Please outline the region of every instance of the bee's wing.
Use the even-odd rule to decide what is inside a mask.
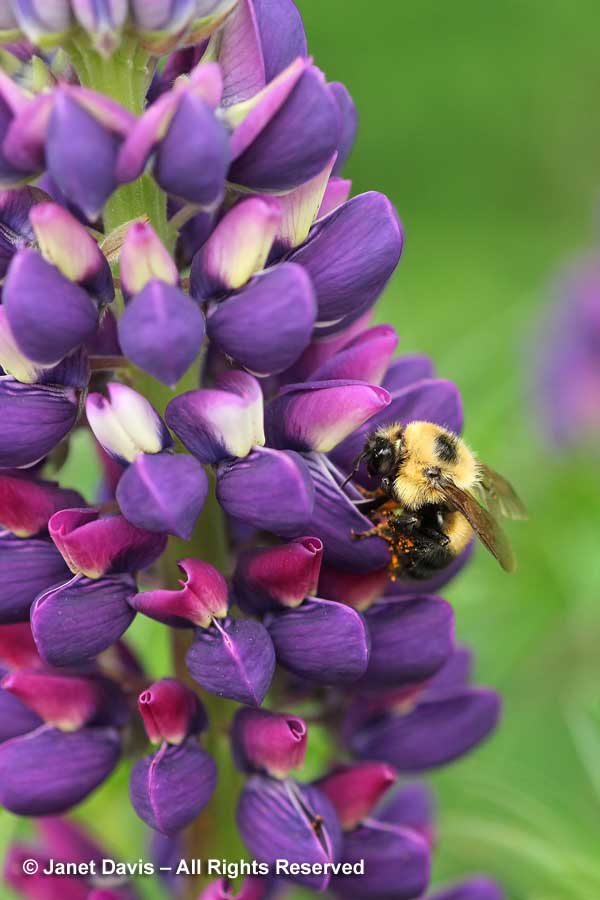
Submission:
[[[448,480],[443,484],[442,489],[448,502],[465,517],[478,537],[486,547],[497,559],[506,571],[513,572],[516,568],[516,560],[511,546],[507,536],[488,510],[482,507],[473,495],[457,487],[452,481]]]
[[[524,505],[509,482],[497,472],[485,464],[480,464],[481,479],[479,486],[482,496],[492,515],[500,515],[512,519],[527,519],[527,513]]]

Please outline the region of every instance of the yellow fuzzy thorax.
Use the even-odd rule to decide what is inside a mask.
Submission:
[[[393,442],[398,456],[398,464],[392,480],[393,495],[405,509],[416,510],[427,504],[444,503],[444,495],[436,486],[435,481],[427,474],[426,469],[439,469],[442,475],[452,480],[456,486],[464,490],[470,490],[479,482],[480,474],[477,459],[462,439],[451,432],[434,423],[418,421],[409,423],[405,427],[394,425],[380,429],[378,433]],[[444,459],[440,447],[440,440],[444,441],[447,450],[455,456],[450,460]]]

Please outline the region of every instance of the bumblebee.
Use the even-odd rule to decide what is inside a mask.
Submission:
[[[370,477],[379,479],[379,489],[355,505],[375,522],[373,528],[354,537],[363,538],[378,535],[390,544],[392,558],[392,574],[418,579],[430,578],[453,561],[466,547],[474,533],[506,571],[513,572],[517,564],[508,539],[497,520],[502,516],[515,519],[525,518],[525,509],[511,485],[500,475],[479,460],[460,437],[439,425],[421,420],[402,425],[397,423],[382,427],[370,435],[345,484],[355,475],[364,460]]]

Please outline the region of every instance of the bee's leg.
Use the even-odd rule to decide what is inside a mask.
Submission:
[[[374,537],[383,537],[389,539],[390,533],[388,522],[382,522],[363,532],[351,531],[351,538],[354,540],[362,540]]]
[[[377,510],[390,501],[389,495],[381,494],[372,497],[354,501],[352,501],[356,509],[362,514],[366,515]]]

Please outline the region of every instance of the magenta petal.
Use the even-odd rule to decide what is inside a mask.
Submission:
[[[100,518],[98,510],[85,508],[59,511],[53,515],[49,523],[50,535],[73,573],[82,574],[91,579],[114,573],[133,572],[150,566],[162,553],[166,546],[167,538],[137,527],[120,515]]]
[[[198,355],[205,333],[204,318],[197,304],[178,288],[153,279],[129,302],[119,321],[119,338],[124,354],[141,369],[170,387],[174,387],[192,364]]]
[[[32,604],[38,594],[54,585],[66,582],[70,576],[69,570],[57,549],[50,541],[42,539],[30,539],[24,540],[3,534],[0,539],[0,624],[28,621]]]
[[[191,676],[206,690],[219,696],[252,706],[260,706],[270,685],[275,668],[275,654],[269,634],[261,623],[251,620],[228,619],[222,626],[216,623],[208,630],[197,632],[195,640],[186,657],[186,663]]]
[[[84,503],[82,497],[75,491],[59,487],[58,483],[0,473],[0,525],[20,537],[29,537],[47,529],[48,520],[55,511]]]
[[[369,309],[382,291],[397,265],[401,254],[403,242],[402,230],[395,211],[388,199],[382,194],[370,192],[354,197],[317,224],[307,242],[292,254],[290,260],[304,266],[310,275],[317,297],[320,322],[330,323],[350,314],[356,315]]]
[[[319,539],[308,537],[301,537],[290,543],[274,547],[245,551],[238,555],[238,562],[232,579],[236,599],[242,608],[251,613],[279,609],[283,606],[298,606],[307,596],[316,594],[323,551],[323,544]]]
[[[212,757],[200,748],[192,736],[180,746],[164,745],[155,753],[140,760],[133,768],[130,779],[130,798],[139,817],[154,829],[168,835],[176,834],[194,820],[208,803],[215,789],[217,781],[217,769]]]
[[[100,681],[88,678],[62,674],[58,672],[22,669],[8,673],[2,679],[1,686],[23,702],[47,723],[61,730],[71,732],[81,728],[98,717],[106,704],[107,694]]]
[[[363,332],[348,343],[334,356],[328,360],[310,375],[310,381],[351,380],[358,380],[377,385],[381,385],[387,372],[389,363],[398,343],[398,336],[395,329],[388,325],[379,325]],[[387,385],[383,384],[387,391]]]
[[[298,785],[290,781],[278,782],[263,776],[256,775],[249,779],[240,797],[237,814],[237,822],[243,840],[252,855],[260,862],[273,866],[277,859],[284,859],[292,863],[326,864],[338,861],[341,848],[341,836],[339,823],[333,807],[328,799],[317,789],[309,785]],[[326,871],[321,874],[307,874],[295,876],[291,879],[319,891],[325,890],[330,880],[330,873]]]
[[[362,821],[369,816],[381,798],[397,780],[397,772],[387,764],[375,762],[373,763],[362,763],[339,767],[318,782],[319,789],[330,799],[337,813],[344,830],[352,830]]]
[[[33,250],[26,249],[18,252],[11,263],[4,287],[3,302],[12,333],[19,347],[26,356],[34,362],[53,366],[92,336],[98,326],[98,311],[96,305],[84,290],[69,280]]]
[[[387,600],[375,604],[365,614],[371,640],[371,650],[369,665],[361,684],[367,688],[391,689],[426,680],[442,668],[452,653],[454,640],[454,614],[451,605],[440,598],[423,596],[391,602]]]
[[[294,769],[302,766],[306,752],[307,738],[307,727],[303,720],[296,717],[260,709],[243,708],[236,712],[231,732],[232,750],[236,764],[241,771],[250,772],[262,772],[276,778],[284,778]]]
[[[48,726],[43,726],[35,731],[7,742],[0,746],[0,804],[17,815],[40,816],[65,812],[85,798],[110,775],[120,757],[120,744],[118,733],[112,729],[86,729],[70,733],[61,732]]]
[[[369,634],[361,615],[349,607],[330,601],[314,598],[310,598],[297,608],[270,615],[267,625],[279,664],[301,678],[323,684],[343,684],[356,681],[366,672],[369,658]]]
[[[210,339],[237,362],[254,372],[262,374],[273,374],[283,371],[296,361],[310,341],[316,317],[316,305],[310,280],[302,268],[290,263],[284,263],[257,276],[244,288],[215,306],[208,314],[207,331]]]
[[[369,608],[384,594],[389,578],[387,569],[373,572],[363,573],[350,572],[324,565],[321,570],[317,592],[318,596],[346,604],[361,612]]]
[[[116,499],[124,516],[135,525],[148,531],[173,533],[184,540],[190,539],[208,493],[208,478],[202,466],[191,455],[154,454],[140,454],[124,473],[117,486]]]
[[[390,403],[385,409],[359,428],[333,451],[332,458],[343,471],[350,472],[354,461],[362,450],[368,434],[383,425],[399,422],[403,424],[413,421],[428,421],[441,425],[458,434],[462,430],[463,418],[462,403],[458,389],[452,382],[438,379],[427,379],[412,384],[392,394]],[[359,473],[358,480],[365,484],[369,483],[366,475]]]
[[[390,396],[385,389],[357,381],[327,381],[293,385],[283,388],[277,397],[268,404],[265,411],[265,427],[268,444],[275,447],[304,451],[313,450],[324,453],[329,452],[373,416],[381,413],[390,404]]]
[[[314,506],[314,488],[305,460],[296,453],[265,448],[257,448],[245,459],[219,465],[217,472],[217,499],[228,514],[259,529],[272,532],[282,537],[293,538],[307,532],[307,524],[312,515]]]
[[[119,138],[92,115],[76,100],[63,91],[57,91],[49,123],[46,147],[46,155],[49,173],[66,198],[85,214],[89,221],[95,221],[99,216],[106,201],[117,185],[115,175],[117,155],[120,142]],[[77,140],[73,141],[73,135],[77,135]],[[95,161],[91,167],[90,160]]]
[[[181,590],[161,589],[139,593],[130,599],[130,603],[136,610],[149,617],[174,627],[186,627],[192,625],[208,628],[214,617],[223,618],[227,615],[228,605],[228,591],[226,579],[214,566],[201,560],[189,558],[178,562],[179,568],[187,575],[185,580],[180,580]]]
[[[135,582],[130,575],[116,575],[94,580],[79,578],[41,594],[36,600],[31,613],[32,630],[39,652],[45,662],[53,666],[79,665],[90,661],[120,638],[134,619],[135,613],[128,603],[128,599],[136,592]]]
[[[351,181],[334,176],[331,176],[328,182],[318,214],[317,218],[320,219],[328,215],[347,201],[351,193],[352,185]]]
[[[339,113],[337,105],[326,85],[322,73],[311,66],[304,72],[284,104],[245,151],[237,157],[231,167],[229,177],[231,181],[256,191],[286,191],[294,188],[314,177],[323,169],[337,148],[339,125]]]
[[[138,708],[149,738],[154,743],[165,742],[179,746],[187,736],[206,727],[207,723],[206,714],[196,694],[188,687],[175,678],[164,678],[144,690],[138,697]]]
[[[209,205],[218,201],[223,194],[225,178],[230,157],[228,138],[223,126],[207,103],[189,91],[181,101],[165,137],[158,147],[153,168],[154,176],[163,190],[193,203]]]

